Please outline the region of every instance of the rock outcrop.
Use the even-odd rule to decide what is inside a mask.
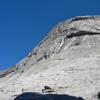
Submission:
[[[45,85],[52,87],[55,89],[57,94],[65,94],[72,95],[77,97],[81,96],[82,97],[86,100],[98,100],[98,99],[97,95],[100,90],[100,74],[99,76],[100,70],[100,16],[81,16],[73,18],[61,22],[52,29],[48,34],[32,51],[24,59],[14,66],[0,75],[0,95],[1,99],[0,100],[14,100],[14,99],[13,95],[17,95],[22,93],[25,92],[37,92],[42,93],[42,90]]]

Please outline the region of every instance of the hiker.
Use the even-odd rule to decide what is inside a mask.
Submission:
[[[22,87],[22,92],[23,94],[24,90]]]

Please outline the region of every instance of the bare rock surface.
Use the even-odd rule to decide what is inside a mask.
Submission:
[[[81,16],[73,18],[61,22],[52,29],[48,34],[32,51],[22,60],[17,64],[11,68],[0,74],[0,100],[14,100],[16,96],[17,96],[24,92],[37,92],[41,94],[44,86],[50,86],[53,91],[53,94],[66,94],[78,97],[81,97],[85,99],[83,100],[99,100],[97,96],[98,92],[100,92],[100,16]],[[74,99],[68,99],[70,100],[74,100]],[[75,100],[79,100],[80,99],[76,99]]]

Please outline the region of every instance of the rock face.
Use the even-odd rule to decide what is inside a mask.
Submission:
[[[35,92],[42,93],[42,90],[45,85],[52,87],[55,91],[55,93],[60,94],[65,94],[72,95],[77,97],[81,96],[82,97],[86,100],[98,100],[97,94],[100,92],[100,17],[98,16],[79,16],[59,23],[58,25],[54,27],[52,31],[48,33],[48,35],[44,38],[42,42],[35,47],[24,59],[14,66],[0,75],[0,100],[14,100],[14,96],[19,95],[24,92]]]

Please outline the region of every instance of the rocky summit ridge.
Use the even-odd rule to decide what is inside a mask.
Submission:
[[[11,68],[0,74],[0,100],[15,100],[15,99],[16,94],[17,96],[24,92],[37,92],[41,94],[45,92],[48,92],[48,90],[43,92],[43,87],[48,86],[52,87],[54,89],[49,90],[49,92],[53,90],[54,94],[66,94],[78,97],[80,97],[84,98],[84,100],[99,100],[98,95],[98,94],[100,90],[100,16],[80,16],[73,18],[61,22],[52,29],[48,34],[31,52],[22,60],[17,64]],[[70,100],[81,100],[83,99],[67,99]],[[31,99],[34,100],[41,100],[39,99]],[[16,99],[17,100],[23,100],[21,99]],[[66,99],[60,99],[63,100],[68,100]],[[50,99],[53,100],[57,100],[55,99]]]

